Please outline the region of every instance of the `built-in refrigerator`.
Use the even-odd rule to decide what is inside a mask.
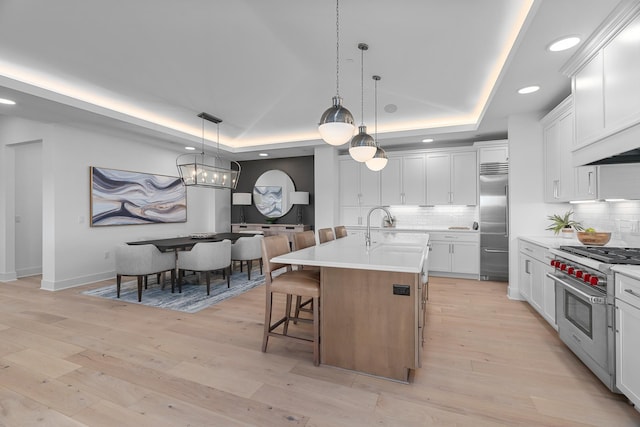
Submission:
[[[479,186],[480,193],[479,208],[479,224],[481,252],[480,257],[480,280],[508,281],[508,263],[509,233],[508,214],[509,210],[508,197],[508,163],[485,163],[480,165]]]

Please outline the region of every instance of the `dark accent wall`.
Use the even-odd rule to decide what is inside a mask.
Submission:
[[[242,192],[253,193],[254,184],[261,174],[267,171],[276,169],[287,173],[291,178],[297,191],[309,191],[309,205],[303,207],[303,222],[314,227],[315,223],[314,209],[314,156],[308,156],[300,157],[269,159],[239,162],[242,168],[241,174],[235,192]],[[246,223],[266,223],[266,218],[258,212],[254,205],[244,207]],[[296,224],[298,206],[294,205],[290,211],[280,218],[276,219],[275,223],[286,224]],[[231,223],[240,223],[240,207],[231,205]]]

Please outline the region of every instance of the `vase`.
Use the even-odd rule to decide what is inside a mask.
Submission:
[[[574,237],[574,229],[572,228],[563,228],[561,231],[561,236],[564,238],[569,239],[573,239]]]

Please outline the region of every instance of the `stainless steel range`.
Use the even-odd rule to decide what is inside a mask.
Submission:
[[[562,340],[603,382],[612,391],[619,392],[615,386],[615,339],[614,280],[611,268],[614,264],[627,264],[640,265],[640,249],[593,246],[563,246],[550,250],[556,257],[550,262],[555,271],[546,275],[555,282],[556,296],[556,316],[559,335]]]

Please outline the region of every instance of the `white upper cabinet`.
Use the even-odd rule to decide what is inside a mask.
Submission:
[[[427,180],[427,205],[477,205],[477,184],[478,180],[477,167],[477,156],[476,151],[461,151],[459,152],[448,152],[430,153],[426,154]]]
[[[565,74],[572,77],[572,92],[574,99],[574,110],[576,145],[573,149],[572,162],[574,166],[585,165],[624,152],[640,147],[640,66],[640,2],[621,1],[611,15],[610,19],[602,24],[599,31],[590,37],[581,48],[562,69]]]
[[[598,52],[589,63],[586,64],[583,69],[574,76],[573,85],[574,83],[573,94],[575,105],[576,137],[576,141],[578,145],[586,143],[595,139],[603,133],[604,129],[604,101],[603,82],[602,53]]]
[[[425,154],[407,154],[402,156],[389,156],[389,160],[384,169],[380,172],[381,180],[381,201],[382,205],[424,205],[426,201]]]
[[[508,155],[508,145],[506,139],[505,141],[487,142],[482,142],[474,143],[474,146],[478,145],[479,164],[490,163],[507,163],[509,158]]]
[[[597,195],[596,167],[588,166],[574,168],[571,159],[575,141],[574,132],[575,126],[571,95],[553,110],[542,119],[544,144],[544,163],[545,167],[544,180],[544,191],[545,201],[549,203],[556,202],[563,202],[595,199]]]
[[[369,209],[380,204],[380,177],[379,172],[375,172],[368,169],[364,163],[357,162],[350,158],[339,159],[339,188],[340,220],[343,225],[362,225],[366,219],[366,215]]]

